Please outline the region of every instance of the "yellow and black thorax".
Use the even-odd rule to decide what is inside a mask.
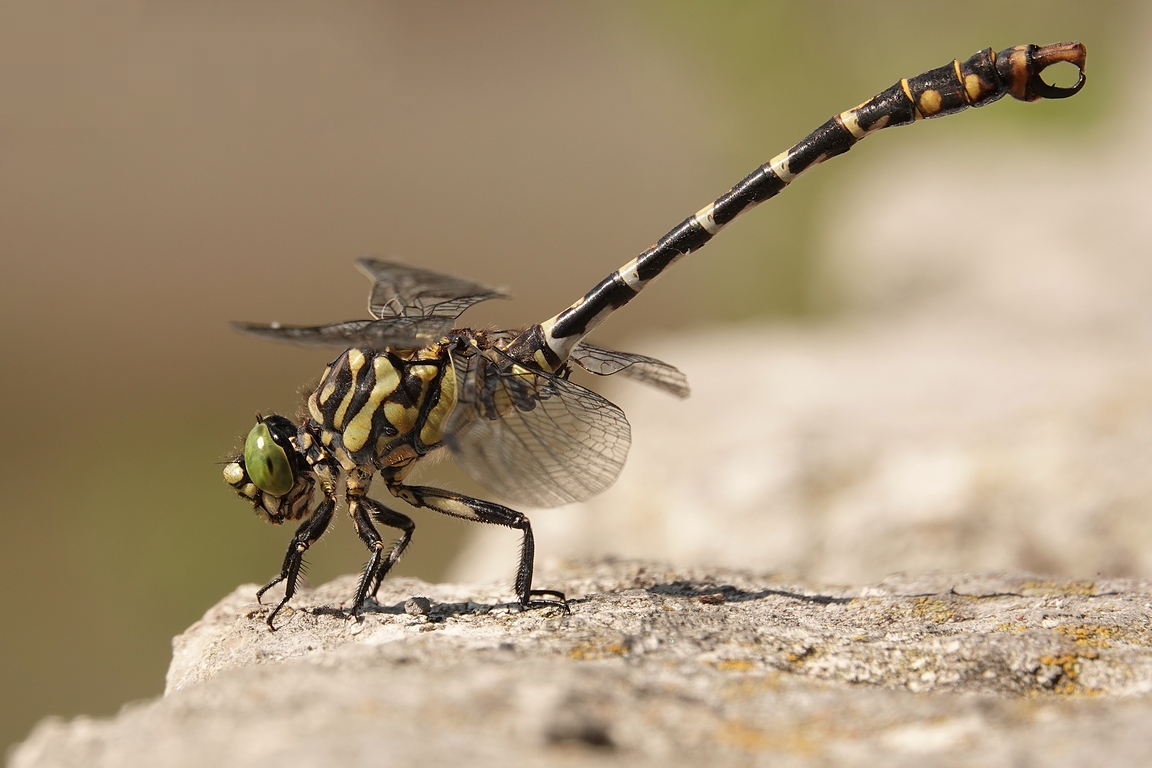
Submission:
[[[308,411],[319,432],[322,444],[345,469],[373,464],[381,469],[410,462],[441,445],[443,424],[456,401],[456,380],[448,350],[450,342],[446,339],[418,350],[347,349],[328,366],[314,392],[308,397]]]

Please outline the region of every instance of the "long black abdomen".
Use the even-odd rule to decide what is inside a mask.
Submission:
[[[553,370],[562,364],[578,341],[618,308],[629,302],[649,283],[680,258],[704,246],[722,228],[759,203],[774,196],[802,172],[848,150],[866,136],[881,129],[959,112],[971,106],[979,107],[1009,95],[1023,101],[1069,97],[1079,91],[1084,83],[1085,47],[1079,43],[1062,43],[1049,46],[1019,46],[994,54],[990,48],[979,52],[964,62],[955,61],[912,78],[902,80],[857,107],[833,117],[788,150],[758,168],[722,196],[668,232],[656,244],[612,274],[560,314],[523,333],[508,351],[520,359],[540,361],[542,355]],[[1058,62],[1073,63],[1081,72],[1076,85],[1064,88],[1049,85],[1040,78],[1041,71]]]

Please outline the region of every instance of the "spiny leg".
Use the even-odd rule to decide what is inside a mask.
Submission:
[[[346,495],[350,513],[359,536],[370,551],[370,557],[365,566],[351,609],[353,614],[359,613],[370,589],[374,597],[382,579],[399,558],[411,540],[415,525],[407,516],[389,509],[382,504],[367,497],[372,478],[372,471],[358,468],[348,473]],[[373,518],[381,524],[401,530],[401,536],[394,544],[388,555],[384,555],[385,545],[372,522]]]
[[[528,518],[522,513],[497,504],[450,491],[431,487],[390,484],[388,489],[395,495],[413,506],[427,508],[450,516],[513,528],[522,532],[521,554],[514,587],[521,607],[539,607],[559,604],[568,612],[569,608],[564,593],[556,590],[532,589],[535,545],[532,529]],[[533,597],[555,598],[555,601],[533,601]]]
[[[335,498],[330,497],[323,500],[310,517],[299,526],[287,550],[280,574],[269,582],[256,593],[258,603],[266,591],[280,582],[286,582],[284,597],[270,613],[266,620],[270,628],[276,630],[273,622],[276,615],[294,595],[304,555],[308,548],[320,538],[330,524],[335,507]]]
[[[373,506],[372,517],[377,523],[402,530],[402,536],[393,544],[393,550],[377,569],[371,589],[371,593],[374,599],[383,580],[400,558],[412,539],[415,527],[414,523],[408,516],[387,507],[375,500],[366,498]]]
[[[370,550],[370,557],[365,566],[352,607],[352,613],[359,613],[369,592],[375,597],[382,580],[399,559],[411,540],[415,527],[414,523],[408,516],[390,509],[372,498],[364,496],[350,499],[350,512],[360,538]],[[373,519],[380,524],[401,530],[401,535],[393,545],[391,551],[384,555],[384,543],[372,523]]]

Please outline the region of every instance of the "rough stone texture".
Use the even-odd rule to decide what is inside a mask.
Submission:
[[[11,757],[12,768],[65,765],[105,766],[421,765],[872,765],[1141,765],[1152,750],[1152,697],[1152,583],[1126,580],[1053,581],[1022,574],[894,576],[867,588],[823,587],[737,571],[675,569],[650,563],[608,561],[567,565],[542,577],[573,597],[570,616],[557,607],[521,612],[499,602],[507,596],[501,588],[431,585],[407,578],[386,582],[379,601],[357,622],[338,611],[355,584],[348,576],[300,596],[277,633],[268,632],[251,585],[237,589],[176,641],[165,698],[129,706],[113,720],[45,721]]]

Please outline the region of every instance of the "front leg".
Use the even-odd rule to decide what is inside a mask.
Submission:
[[[313,465],[312,470],[319,482],[324,498],[298,528],[290,543],[283,562],[280,574],[270,581],[257,592],[258,603],[265,592],[280,582],[286,582],[285,595],[268,616],[267,622],[271,630],[275,631],[274,618],[294,595],[305,552],[322,536],[331,522],[337,503],[335,484],[336,470],[325,461],[318,461]]]
[[[568,605],[563,593],[555,590],[532,589],[534,562],[534,538],[529,520],[524,514],[501,505],[446,490],[431,487],[390,484],[388,489],[395,495],[413,506],[427,508],[451,516],[486,523],[500,525],[518,530],[523,534],[520,559],[515,582],[515,589],[520,605],[526,608],[560,604],[568,612]],[[555,598],[552,600],[533,600],[534,597]]]
[[[264,593],[272,587],[281,582],[286,582],[285,593],[283,598],[267,617],[267,623],[272,630],[276,629],[273,622],[276,615],[294,595],[304,555],[308,548],[322,536],[331,521],[336,503],[334,496],[324,499],[309,518],[300,525],[288,547],[280,574],[269,582],[257,592],[257,601],[260,602]]]

